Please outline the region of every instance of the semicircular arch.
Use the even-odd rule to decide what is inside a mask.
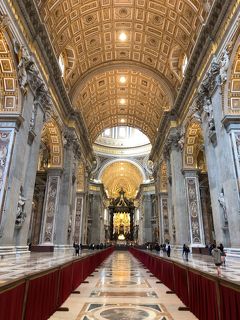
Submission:
[[[183,152],[183,169],[197,169],[198,167],[198,155],[199,151],[202,147],[203,143],[202,129],[200,123],[196,121],[191,121],[193,122],[190,122],[187,128],[185,136],[185,140]]]
[[[53,168],[62,168],[63,166],[63,145],[61,132],[55,120],[52,119],[45,123],[45,124],[43,128],[42,135],[42,139],[48,140],[47,141],[49,148],[49,152],[48,167]]]
[[[6,34],[4,30],[0,30],[0,97],[1,95],[0,102],[0,112],[15,112],[20,111],[19,94],[18,80],[16,67],[15,63],[15,59],[13,55],[13,50],[12,45],[9,40],[8,34]]]

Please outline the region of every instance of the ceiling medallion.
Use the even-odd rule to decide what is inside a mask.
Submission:
[[[120,8],[118,14],[119,12],[119,16],[123,17],[127,17],[129,14],[127,8]]]
[[[125,76],[121,76],[119,80],[121,84],[127,83],[126,82],[126,77]]]
[[[125,32],[121,32],[119,35],[119,40],[123,42],[127,40],[127,34]]]

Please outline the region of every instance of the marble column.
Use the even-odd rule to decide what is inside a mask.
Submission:
[[[63,170],[62,174],[60,187],[59,191],[58,210],[56,217],[56,233],[55,248],[62,249],[72,248],[72,241],[71,237],[72,231],[72,211],[73,203],[72,205],[73,194],[75,187],[75,148],[78,144],[74,129],[67,128],[64,133],[64,139],[65,143],[64,148],[64,157]]]
[[[178,142],[178,138],[174,130],[170,135],[168,139],[169,157],[171,169],[171,197],[172,213],[171,213],[174,218],[175,226],[175,244],[181,247],[184,243],[188,243],[190,240],[189,227],[189,223],[187,207],[187,201],[186,197],[185,188],[184,177],[182,171],[182,153],[179,147]],[[174,238],[174,229],[172,225],[172,233]]]
[[[75,219],[74,232],[74,236],[73,238],[74,242],[81,243],[82,235],[82,228],[83,222],[82,224],[83,218],[83,204],[84,196],[82,193],[78,192],[77,194],[76,192],[76,196],[75,215]]]
[[[15,222],[15,228],[14,237],[16,246],[16,250],[21,251],[27,248],[26,245],[28,241],[28,232],[30,224],[32,212],[32,201],[34,192],[34,188],[36,179],[36,175],[39,157],[39,151],[41,140],[41,134],[43,126],[43,121],[44,115],[43,111],[39,105],[34,105],[32,111],[34,113],[34,124],[31,117],[29,120],[30,124],[30,130],[28,136],[28,142],[25,151],[25,156],[27,159],[22,170],[24,176],[23,191],[23,195],[26,199],[24,207],[25,215],[24,222],[20,225]]]
[[[144,216],[143,225],[143,243],[150,242],[152,242],[152,226],[151,222],[152,214],[152,206],[151,195],[149,194],[143,194],[143,218]]]
[[[47,174],[47,179],[44,204],[43,217],[41,232],[41,245],[52,246],[54,242],[56,233],[55,227],[56,228],[55,224],[58,208],[59,197],[59,193],[61,177],[61,169],[53,169],[49,168]]]
[[[100,194],[96,193],[95,192],[92,196],[91,211],[91,223],[90,236],[90,240],[89,238],[90,243],[94,243],[97,244],[101,242],[101,238],[100,240],[101,234],[101,222],[102,224],[101,218],[102,214],[101,209],[101,198]]]
[[[0,183],[0,203],[1,213],[0,224],[0,247],[6,247],[2,250],[12,252],[15,248],[20,249],[27,250],[27,237],[31,214],[32,200],[34,185],[35,181],[39,147],[40,143],[40,133],[42,129],[44,112],[40,104],[35,107],[33,94],[31,91],[24,97],[22,109],[22,116],[16,115],[10,115],[2,114],[0,118],[0,136],[2,152],[0,168],[2,172]],[[34,128],[31,127],[33,114],[34,112]]]
[[[167,205],[169,228],[169,238],[167,239],[162,238],[163,243],[165,243],[165,240],[169,240],[171,242],[169,243],[175,244],[176,242],[176,230],[175,223],[174,208],[172,200],[172,177],[170,160],[169,153],[167,150],[165,153],[167,169]]]
[[[229,246],[240,247],[240,238],[235,235],[240,233],[239,197],[239,191],[236,176],[235,167],[230,134],[231,128],[231,121],[234,125],[235,120],[224,117],[224,103],[222,88],[224,87],[219,79],[220,65],[214,58],[206,75],[203,80],[198,92],[197,104],[199,112],[202,112],[202,128],[204,139],[205,150],[211,198],[212,209],[216,242],[221,243],[225,246]]]
[[[215,240],[215,235],[213,226],[212,211],[211,207],[210,198],[209,188],[206,186],[200,186],[200,192],[201,204],[203,220],[203,224],[205,239],[206,244],[214,243],[213,242],[214,238]]]
[[[38,187],[37,195],[37,199],[36,206],[33,218],[33,222],[31,235],[30,240],[31,241],[33,245],[37,245],[40,243],[41,229],[41,225],[43,212],[44,206],[45,186]]]
[[[186,191],[187,200],[187,204],[189,219],[190,232],[191,246],[194,247],[205,247],[205,242],[203,224],[202,216],[202,212],[200,198],[200,194],[198,176],[198,172],[195,170],[186,170],[184,171]]]
[[[169,224],[168,205],[168,197],[167,193],[160,193],[159,196],[160,206],[160,210],[161,228],[161,244],[166,243],[166,241],[171,239],[170,237]]]

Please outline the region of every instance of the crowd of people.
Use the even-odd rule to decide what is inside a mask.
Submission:
[[[209,254],[213,257],[213,261],[217,268],[217,273],[220,277],[221,271],[220,267],[223,265],[224,267],[226,264],[226,254],[224,250],[224,247],[222,243],[219,244],[219,246],[216,246],[216,243],[213,243],[208,246],[205,246],[209,249]],[[148,243],[146,245],[147,249],[151,250],[149,251],[155,250],[158,252],[166,253],[166,254],[169,258],[171,254],[171,246],[168,240],[166,243],[162,244],[154,243],[156,244]],[[186,243],[184,244],[183,245],[182,252],[182,256],[184,260],[188,262],[188,257],[190,252],[190,248]]]
[[[89,244],[86,248],[88,248],[90,250],[100,249],[104,249],[108,246],[105,244],[101,243],[96,245],[93,243]],[[79,256],[79,254],[83,247],[81,243],[80,244],[76,242],[73,243],[74,252],[76,256]]]

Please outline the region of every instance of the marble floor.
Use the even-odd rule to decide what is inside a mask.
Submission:
[[[184,260],[180,251],[174,250],[171,255],[170,260],[176,261],[200,271],[215,275],[217,274],[215,265],[214,265],[212,256],[202,255],[197,254],[189,255],[188,261]],[[221,265],[221,278],[229,281],[235,284],[240,285],[240,258],[227,257],[226,258],[225,265]],[[161,252],[157,252],[154,250],[152,251],[148,251],[148,253],[158,256],[162,257],[167,258],[165,253]]]
[[[69,298],[64,302],[63,307],[68,307],[70,311],[58,311],[49,319],[54,320],[101,320],[105,319],[114,320],[189,320],[197,319],[193,314],[188,311],[178,311],[178,307],[183,306],[182,302],[178,298],[175,294],[166,294],[168,288],[161,284],[157,283],[157,279],[151,275],[149,271],[143,267],[141,263],[126,251],[115,251],[93,274],[94,276],[86,279],[90,283],[82,283],[79,287],[80,294],[71,294]]]
[[[53,267],[57,267],[67,262],[74,260],[73,251],[69,249],[69,252],[61,253],[63,252],[45,253],[35,253],[19,255],[6,256],[0,260],[0,286],[4,285],[13,280],[16,280],[25,276],[31,275],[35,273],[49,269]],[[82,253],[79,255],[83,257],[90,254],[88,251]]]

